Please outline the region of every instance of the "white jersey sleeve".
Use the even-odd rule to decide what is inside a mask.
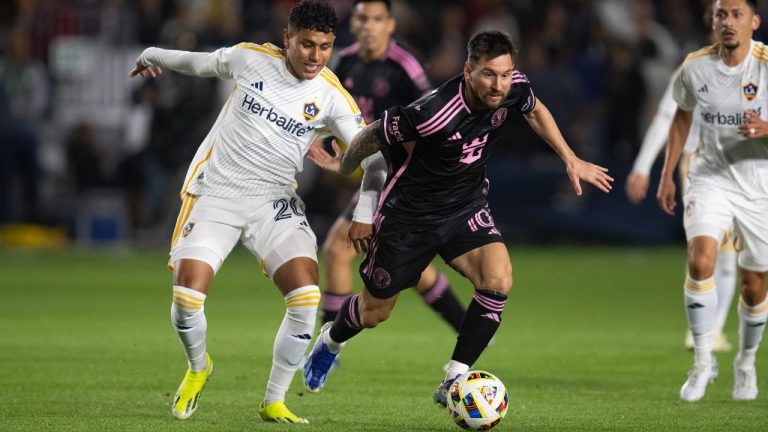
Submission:
[[[692,111],[695,107],[697,103],[696,93],[691,87],[690,79],[687,68],[682,67],[674,80],[673,89],[673,98],[680,108],[686,111]]]
[[[222,48],[210,53],[204,52],[193,52],[163,49],[151,47],[144,50],[138,59],[144,64],[169,69],[182,74],[201,77],[217,77],[223,79],[232,79],[243,66],[243,58],[236,53],[241,52],[234,47]]]
[[[638,154],[635,160],[632,171],[648,177],[654,162],[667,141],[669,130],[677,105],[672,95],[673,85],[677,75],[676,73],[670,81],[660,102],[656,113],[644,137]]]

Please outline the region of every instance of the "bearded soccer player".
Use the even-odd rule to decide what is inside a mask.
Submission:
[[[232,92],[210,132],[199,148],[191,164],[181,192],[183,203],[173,236],[170,261],[173,271],[173,298],[171,318],[187,358],[188,370],[173,400],[171,413],[179,419],[189,418],[197,408],[201,391],[213,369],[213,363],[207,351],[204,305],[212,279],[234,246],[240,242],[255,255],[284,298],[286,312],[274,341],[272,367],[264,399],[258,412],[265,421],[308,423],[285,406],[286,392],[310,342],[320,298],[315,236],[308,224],[301,199],[294,192],[295,173],[302,169],[303,157],[317,133],[329,133],[349,142],[362,126],[362,118],[354,101],[326,65],[331,55],[337,22],[333,8],[323,1],[305,0],[291,8],[282,48],[269,43],[261,44],[244,43],[210,53],[195,53],[149,48],[141,54],[131,75],[156,76],[163,68],[198,77],[216,77],[235,81]]]
[[[417,99],[432,88],[422,66],[414,56],[392,38],[396,25],[389,0],[356,0],[349,26],[358,42],[339,51],[339,61],[334,70],[343,85],[355,99],[367,123],[373,122],[382,111],[394,105],[404,105]],[[344,301],[353,292],[353,278],[351,266],[357,251],[348,244],[347,237],[350,230],[360,235],[370,234],[372,220],[380,190],[376,189],[358,193],[341,216],[339,216],[330,230],[323,245],[323,263],[326,277],[321,304],[323,322],[333,321]],[[451,290],[447,277],[430,264],[425,270],[414,288],[426,303],[458,333],[465,310]],[[315,153],[311,147],[308,155],[312,159]]]
[[[569,177],[578,195],[582,193],[580,181],[585,180],[605,192],[610,191],[612,179],[606,169],[579,159],[565,142],[549,110],[536,97],[526,76],[513,68],[517,50],[508,34],[500,31],[483,31],[473,35],[468,44],[468,57],[462,73],[406,107],[396,106],[385,111],[381,119],[364,128],[355,138],[342,159],[337,155],[327,167],[348,174],[365,158],[380,151],[390,167],[375,217],[373,237],[351,239],[369,251],[359,269],[366,289],[346,300],[336,320],[322,329],[305,366],[305,386],[311,391],[320,391],[326,381],[330,367],[343,344],[365,328],[371,328],[386,320],[395,305],[399,292],[415,283],[424,269],[437,254],[473,284],[475,293],[465,315],[445,377],[434,394],[436,403],[446,405],[446,390],[456,378],[467,372],[479,357],[497,330],[512,282],[512,269],[509,255],[500,232],[496,227],[486,199],[490,182],[485,176],[485,166],[502,126],[514,115],[522,115],[563,160]]]

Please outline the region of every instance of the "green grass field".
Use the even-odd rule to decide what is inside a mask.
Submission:
[[[280,294],[260,272],[254,259],[240,250],[230,257],[215,281],[206,305],[209,326],[208,347],[216,363],[216,372],[207,386],[195,417],[179,422],[170,415],[169,402],[187,366],[169,319],[170,275],[165,269],[166,252],[127,252],[93,251],[32,252],[0,250],[0,430],[53,430],[236,431],[300,429],[318,431],[459,431],[444,411],[431,404],[431,396],[452,350],[455,335],[412,292],[405,292],[389,321],[354,338],[343,352],[342,363],[321,394],[303,394],[300,378],[295,379],[287,403],[296,413],[310,419],[311,425],[264,424],[258,417],[257,406],[262,399],[271,362],[272,341],[284,311]],[[497,337],[475,366],[497,374],[509,388],[510,410],[496,431],[743,431],[768,429],[768,369],[765,358],[758,358],[759,387],[764,391],[755,402],[736,402],[731,399],[733,353],[720,354],[721,375],[698,404],[682,403],[677,395],[693,356],[682,347],[685,322],[682,305],[684,248],[628,249],[624,248],[512,248],[515,283]],[[472,289],[448,269],[461,300],[468,302]],[[737,342],[735,307],[726,330],[732,342]]]

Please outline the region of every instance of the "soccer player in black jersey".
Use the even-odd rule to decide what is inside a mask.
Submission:
[[[394,105],[404,105],[417,99],[432,88],[424,70],[416,58],[392,39],[395,26],[395,21],[391,14],[391,2],[387,0],[356,0],[350,24],[351,31],[356,37],[356,43],[340,51],[338,65],[333,68],[340,81],[355,99],[366,122],[373,122],[381,112]],[[333,321],[344,301],[353,292],[353,278],[351,267],[356,251],[348,245],[347,237],[350,229],[359,236],[370,236],[372,219],[378,197],[378,190],[363,194],[361,208],[368,211],[355,211],[358,200],[357,194],[343,214],[338,217],[329,231],[323,246],[323,262],[325,269],[325,281],[321,305],[323,322]],[[458,333],[465,310],[451,290],[447,276],[441,273],[433,266],[428,265],[415,287],[425,302]]]
[[[359,270],[366,287],[362,293],[351,297],[346,301],[333,325],[322,330],[305,366],[305,386],[311,391],[319,391],[325,382],[330,365],[344,343],[365,328],[373,328],[388,317],[401,290],[412,285],[426,265],[437,254],[474,284],[475,293],[465,315],[446,375],[434,395],[435,402],[445,405],[447,389],[456,378],[470,369],[497,330],[512,282],[511,262],[500,232],[495,226],[486,199],[489,183],[485,176],[485,165],[502,126],[511,115],[523,115],[534,130],[563,159],[567,174],[578,196],[582,193],[580,181],[585,180],[604,192],[610,191],[612,180],[605,168],[580,160],[565,142],[549,110],[536,97],[526,76],[514,68],[516,49],[509,34],[497,31],[482,31],[472,36],[468,44],[468,56],[463,73],[406,107],[396,106],[384,112],[382,119],[367,126],[354,138],[343,158],[337,153],[325,167],[348,175],[365,158],[381,150],[389,168],[375,218],[373,237],[351,239],[360,247],[366,248],[368,253]]]

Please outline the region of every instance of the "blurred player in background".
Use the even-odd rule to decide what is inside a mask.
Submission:
[[[326,66],[332,52],[337,19],[333,8],[323,1],[304,0],[290,10],[288,27],[284,32],[284,49],[268,43],[260,45],[244,43],[210,53],[196,53],[149,48],[142,53],[131,75],[154,76],[165,68],[189,75],[233,80],[235,84],[229,99],[192,161],[181,192],[183,203],[173,236],[170,262],[174,272],[171,318],[188,360],[189,368],[174,398],[172,412],[177,418],[186,419],[194,413],[203,387],[214,366],[206,350],[206,323],[204,303],[213,277],[235,245],[240,242],[255,255],[284,297],[286,312],[274,343],[273,362],[265,397],[258,410],[263,420],[293,423],[308,423],[294,414],[284,404],[286,392],[313,335],[320,296],[315,237],[304,214],[303,203],[294,190],[295,174],[302,169],[304,155],[317,133],[326,131],[348,142],[361,129],[362,121],[356,103]]]
[[[758,396],[755,358],[768,316],[768,302],[766,298],[765,273],[768,269],[768,141],[768,124],[763,119],[768,113],[768,47],[752,39],[753,32],[761,25],[755,2],[750,0],[714,0],[713,5],[713,28],[721,42],[688,55],[675,80],[673,94],[678,106],[672,122],[657,199],[662,210],[671,215],[676,207],[674,173],[691,126],[695,108],[699,106],[700,130],[699,147],[691,159],[688,178],[691,183],[684,192],[684,224],[688,241],[688,270],[684,290],[687,319],[694,338],[695,362],[680,392],[681,400],[696,401],[704,396],[707,385],[715,379],[719,372],[713,350],[713,335],[716,330],[718,296],[713,275],[719,246],[732,225],[739,240],[740,298],[739,311],[739,350],[734,362],[734,378],[733,399],[750,401]]]
[[[426,267],[437,254],[474,284],[475,293],[465,315],[445,377],[434,396],[436,402],[445,406],[447,387],[475,363],[497,330],[512,282],[511,262],[500,232],[495,226],[487,201],[489,182],[485,175],[485,165],[490,156],[490,146],[496,141],[503,126],[512,115],[523,115],[532,127],[561,157],[577,194],[581,194],[580,180],[586,180],[607,193],[611,180],[605,169],[578,159],[565,142],[550,112],[535,96],[525,75],[513,69],[517,50],[507,32],[483,31],[473,35],[468,44],[468,57],[463,73],[406,107],[396,106],[385,111],[382,118],[367,126],[356,136],[342,160],[338,152],[326,166],[349,175],[363,159],[382,152],[389,169],[375,218],[372,237],[350,238],[358,247],[369,251],[359,269],[365,286],[363,293],[347,298],[334,323],[324,324],[304,369],[305,386],[312,392],[320,391],[326,381],[329,369],[343,344],[365,328],[372,328],[388,318],[401,291],[415,284]],[[368,168],[364,177],[372,174]]]
[[[407,104],[419,98],[431,88],[425,72],[416,58],[392,39],[396,24],[391,12],[391,0],[356,0],[351,18],[350,29],[358,42],[340,51],[338,66],[333,68],[340,81],[355,99],[367,123],[376,120],[378,115],[391,106]],[[357,194],[343,214],[339,216],[329,231],[323,246],[323,263],[325,267],[325,282],[321,304],[323,322],[333,321],[345,299],[353,292],[353,279],[351,265],[356,253],[347,240],[349,229],[361,236],[370,234],[372,221],[379,195],[377,189]],[[415,288],[425,302],[458,333],[464,314],[464,308],[450,289],[448,278],[430,264],[424,271]],[[358,197],[362,204],[357,207]]]
[[[626,181],[626,191],[629,201],[634,204],[639,204],[646,196],[649,185],[649,178],[652,165],[666,142],[676,107],[672,94],[672,89],[676,74],[674,74],[659,104],[658,109],[649,128],[644,137],[641,148],[635,160],[633,168]],[[715,284],[718,298],[716,328],[713,337],[713,351],[729,352],[732,348],[723,330],[730,310],[731,302],[736,291],[737,275],[737,255],[735,247],[736,240],[730,228],[725,234],[718,253],[714,272]],[[691,156],[698,146],[699,138],[699,111],[697,107],[694,112],[691,129],[685,144],[679,166],[679,179],[682,190],[686,190],[689,161]],[[692,332],[688,328],[685,339],[685,346],[690,349],[694,348]]]

